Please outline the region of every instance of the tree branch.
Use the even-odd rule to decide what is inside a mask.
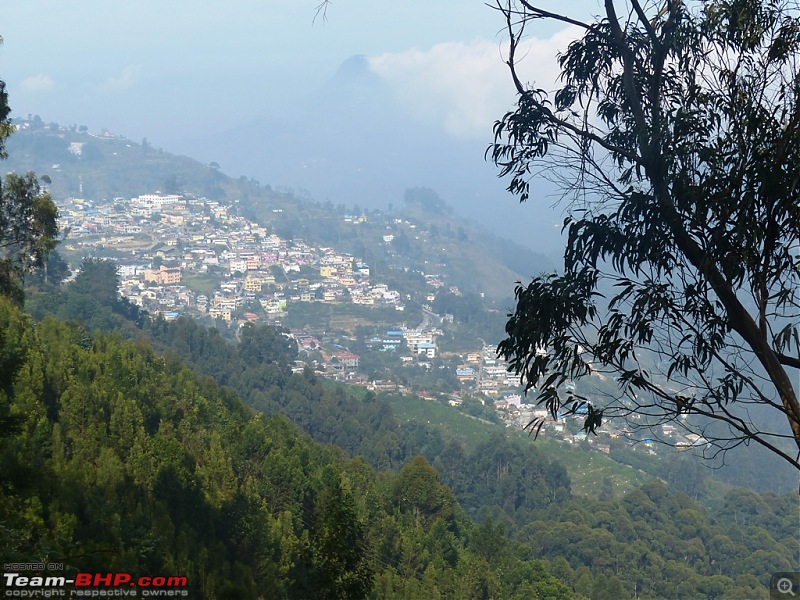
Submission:
[[[800,448],[800,405],[789,380],[775,354],[760,334],[757,325],[736,296],[729,281],[723,276],[712,259],[698,246],[685,229],[673,202],[661,167],[645,134],[648,125],[635,87],[632,55],[618,22],[612,0],[604,0],[612,32],[619,45],[620,52],[623,57],[623,78],[626,94],[632,110],[645,168],[653,185],[655,195],[667,215],[667,224],[672,231],[678,247],[698,270],[705,275],[728,312],[730,325],[751,347],[774,383],[788,413],[795,417],[789,420],[798,448]]]
[[[640,22],[646,31],[651,40],[652,44],[656,47],[660,46],[659,40],[653,26],[647,18],[638,0],[630,0]]]
[[[532,13],[530,18],[537,19],[552,19],[561,22],[580,27],[587,30],[592,28],[589,24],[567,16],[547,11],[537,7],[525,0],[521,0],[521,4],[529,11]]]
[[[779,360],[781,364],[794,368],[800,369],[800,359],[777,352],[775,354]]]
[[[551,124],[569,131],[581,139],[595,142],[609,152],[619,155],[636,164],[644,165],[643,160],[637,155],[624,148],[611,143],[590,131],[579,127],[565,120],[558,117],[541,103],[535,102],[545,113]],[[512,16],[514,14],[510,6],[510,0],[507,8],[503,7],[498,0],[497,7],[504,15],[506,19],[506,27],[510,42],[508,58],[505,62],[509,68],[517,92],[521,95],[528,95],[533,92],[525,87],[518,75],[516,67],[516,51],[521,40],[524,27],[524,20],[519,24],[520,29],[519,33],[516,32]],[[531,10],[539,10],[524,3]],[[551,14],[544,11],[540,11],[544,14]]]

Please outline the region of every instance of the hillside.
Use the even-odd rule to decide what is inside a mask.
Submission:
[[[180,361],[163,359],[143,343],[122,342],[113,336],[88,337],[81,327],[47,319],[36,326],[16,308],[0,298],[0,369],[4,400],[0,404],[0,553],[4,564],[40,562],[49,568],[31,566],[34,576],[64,577],[90,571],[127,573],[131,580],[168,574],[169,595],[201,598],[365,598],[380,593],[380,598],[476,598],[484,588],[494,596],[513,598],[540,594],[566,600],[575,596],[567,586],[549,574],[549,562],[527,558],[520,546],[496,536],[491,549],[423,457],[412,460],[398,472],[379,477],[360,459],[351,460],[304,437],[282,417],[267,418],[245,407],[232,392],[188,370]],[[6,591],[25,589],[27,578],[17,574],[5,579]]]
[[[209,597],[535,598],[581,598],[768,597],[769,572],[792,569],[798,550],[792,531],[797,497],[729,488],[698,475],[686,461],[661,461],[645,452],[625,455],[615,445],[607,456],[581,443],[576,453],[563,444],[533,445],[531,439],[498,425],[493,409],[467,395],[458,412],[447,405],[448,394],[419,399],[403,394],[382,394],[329,381],[308,366],[319,347],[279,327],[242,324],[230,338],[187,318],[151,319],[116,293],[119,284],[114,263],[93,260],[68,284],[36,280],[27,304],[41,321],[36,325],[9,304],[0,304],[4,396],[0,408],[0,459],[3,465],[2,511],[4,559],[14,562],[36,554],[72,561],[80,569],[186,573],[191,593]],[[297,254],[330,244],[370,261],[373,271],[408,295],[425,293],[422,282],[472,274],[459,292],[451,282],[429,302],[464,328],[487,313],[479,287],[470,287],[490,246],[508,244],[486,236],[453,218],[450,209],[432,190],[413,189],[391,215],[323,206],[244,181],[231,181],[212,167],[203,167],[232,190],[254,189],[260,196],[226,197],[226,207],[207,218],[230,231],[261,219]],[[313,274],[307,265],[296,273],[283,269],[288,282]],[[447,366],[433,361],[429,381]],[[47,476],[34,481],[31,468]],[[296,368],[302,350],[308,362]]]
[[[145,327],[167,355],[159,355],[144,338],[134,343],[46,318],[36,326],[6,302],[0,302],[5,398],[0,417],[5,422],[0,447],[6,486],[1,490],[8,562],[30,555],[56,557],[80,569],[121,570],[139,575],[166,571],[188,577],[188,587],[209,598],[281,597],[460,598],[563,598],[615,600],[638,597],[657,598],[731,597],[766,598],[769,571],[790,569],[798,544],[791,532],[796,498],[731,489],[710,509],[656,480],[625,490],[603,480],[597,497],[575,495],[567,472],[548,448],[541,449],[496,427],[443,429],[419,419],[396,418],[384,398],[327,382],[309,372],[290,374],[289,364],[297,348],[270,327],[246,327],[236,345],[188,320],[156,321]],[[55,306],[87,304],[87,296],[104,296],[82,288],[80,277]],[[310,442],[285,421],[286,416],[327,447]],[[239,402],[236,391],[259,411],[255,413]],[[391,401],[400,410],[403,398]]]
[[[305,237],[307,241],[341,245],[343,250],[358,249],[366,260],[384,261],[385,252],[382,237],[386,229],[397,228],[396,219],[401,219],[421,231],[434,232],[425,237],[411,236],[409,251],[399,257],[403,265],[430,272],[445,272],[453,283],[497,299],[511,298],[514,282],[553,267],[548,259],[508,240],[500,240],[482,228],[463,221],[455,214],[432,213],[417,206],[404,205],[396,210],[367,210],[368,223],[358,231],[343,225],[343,217],[362,210],[357,207],[318,202],[290,191],[279,191],[244,177],[235,179],[228,176],[214,163],[207,165],[151,147],[144,139],[141,144],[110,133],[92,134],[79,128],[45,124],[35,118],[18,123],[19,128],[8,140],[8,169],[20,172],[31,170],[52,180],[47,186],[56,201],[68,198],[82,198],[97,202],[133,197],[158,191],[169,194],[180,193],[233,205],[239,214],[281,233],[286,237]]]
[[[126,199],[150,190],[178,191],[194,197],[207,193],[229,207],[227,223],[218,224],[209,231],[234,232],[247,219],[286,240],[302,240],[306,247],[328,247],[368,263],[372,280],[396,291],[407,306],[402,313],[391,307],[292,302],[287,313],[274,320],[297,330],[307,330],[327,341],[327,356],[343,345],[362,356],[361,374],[371,380],[390,378],[417,391],[449,392],[475,389],[476,384],[459,384],[455,375],[467,352],[478,350],[483,342],[491,349],[501,337],[514,280],[525,280],[547,266],[542,257],[510,241],[495,237],[456,218],[453,210],[435,191],[424,188],[409,188],[400,204],[389,211],[364,211],[357,207],[336,206],[276,191],[250,180],[229,178],[214,165],[204,165],[113,135],[92,135],[80,128],[64,128],[35,119],[25,121],[9,140],[10,158],[8,166],[17,170],[32,169],[50,178],[49,190],[60,201],[82,190],[89,200],[81,207],[93,207],[105,219],[119,213]],[[86,255],[146,263],[155,261],[186,262],[190,231],[174,228],[140,238],[141,256],[124,247],[101,243],[102,235],[70,235],[60,248],[75,270]],[[440,324],[444,334],[437,339],[442,358],[435,366],[444,369],[426,373],[430,366],[402,363],[395,353],[369,351],[365,342],[403,323],[415,328],[423,318],[421,308],[427,304],[440,314],[452,313],[454,322]],[[764,462],[751,448],[736,455],[737,468],[721,471],[729,483],[779,491],[785,490],[781,478],[765,477]],[[190,267],[185,269],[182,284],[198,295],[212,296],[229,274],[222,268],[193,273]],[[319,276],[303,266],[300,273],[281,276],[295,287],[307,277],[316,286]],[[257,301],[237,312],[239,320],[248,309],[264,319]],[[165,244],[170,234],[180,245],[171,250]],[[122,202],[103,201],[113,194],[121,194]],[[455,286],[463,296],[453,297],[448,287]],[[198,318],[204,313],[192,309],[184,313]],[[176,310],[155,304],[148,310]],[[324,356],[306,358],[309,364]]]

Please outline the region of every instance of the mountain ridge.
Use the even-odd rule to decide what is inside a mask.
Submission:
[[[9,154],[8,167],[19,172],[33,171],[50,179],[47,188],[54,198],[86,198],[98,201],[118,197],[129,198],[158,190],[165,193],[183,193],[234,204],[241,215],[277,230],[306,235],[315,230],[321,235],[331,235],[331,218],[343,216],[359,207],[315,201],[299,192],[277,190],[246,177],[230,178],[217,163],[203,164],[188,157],[175,155],[150,147],[146,140],[137,143],[120,136],[104,133],[94,135],[76,128],[66,128],[34,120],[17,123],[19,130],[8,140]],[[403,201],[388,210],[372,210],[369,227],[374,233],[373,237],[356,236],[373,256],[384,253],[373,245],[381,240],[377,226],[394,226],[393,218],[410,219],[421,227],[436,223],[441,231],[461,232],[462,241],[454,238],[446,245],[452,260],[442,255],[442,261],[458,268],[453,282],[471,290],[470,280],[476,279],[482,283],[476,291],[499,299],[512,297],[514,282],[554,267],[548,258],[512,242],[489,234],[484,226],[467,223],[456,214],[433,213],[418,205],[414,206]],[[411,238],[408,243],[422,256],[427,253],[425,242]],[[351,229],[341,229],[340,239],[346,239],[353,234]],[[330,238],[319,242],[332,243]]]

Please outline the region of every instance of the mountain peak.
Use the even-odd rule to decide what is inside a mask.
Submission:
[[[350,57],[343,62],[338,69],[335,78],[365,78],[376,77],[370,67],[367,57],[361,53]]]
[[[339,97],[346,97],[363,100],[365,96],[374,98],[379,97],[384,101],[391,97],[387,85],[379,75],[372,70],[367,57],[359,54],[350,57],[342,63],[333,77],[328,81],[323,90],[325,94],[335,94]]]

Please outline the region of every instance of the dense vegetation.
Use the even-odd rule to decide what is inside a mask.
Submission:
[[[377,476],[361,459],[350,460],[309,440],[281,417],[268,418],[245,407],[233,392],[191,372],[178,360],[160,358],[147,344],[123,341],[112,335],[89,336],[85,330],[48,318],[36,325],[8,302],[0,299],[0,354],[2,385],[0,456],[0,550],[3,562],[29,561],[33,556],[81,570],[126,571],[143,575],[170,572],[187,576],[194,598],[360,598],[370,596],[389,598],[573,597],[568,587],[550,575],[547,561],[532,560],[524,547],[498,537],[490,547],[424,458],[417,457],[396,473]]]
[[[507,598],[531,597],[622,598],[766,598],[769,573],[792,569],[798,559],[796,495],[762,494],[735,488],[705,505],[657,480],[622,495],[606,480],[591,497],[574,496],[566,469],[531,442],[508,435],[495,425],[479,439],[466,439],[424,420],[400,421],[389,402],[403,401],[333,384],[310,373],[291,374],[290,364],[298,352],[293,341],[272,328],[247,326],[235,344],[188,319],[148,321],[96,286],[105,272],[103,263],[93,263],[48,306],[67,316],[91,298],[99,301],[91,327],[121,332],[103,335],[45,317],[45,293],[31,302],[44,320],[35,326],[17,310],[3,304],[3,410],[3,543],[6,561],[39,554],[81,566],[149,573],[169,567],[185,573],[205,597],[257,597],[308,597],[312,585],[319,597],[360,597],[357,590],[370,589],[372,598]],[[663,478],[678,483],[691,473],[699,490],[703,476],[683,467],[672,473],[665,462]],[[328,568],[351,573],[349,593],[330,579]],[[334,521],[351,554],[325,533]],[[143,341],[121,341],[125,337],[149,336],[157,351]],[[288,420],[310,434],[318,444],[301,435]],[[346,563],[330,566],[328,551]]]
[[[574,590],[588,598],[681,597],[764,597],[770,572],[791,569],[799,554],[796,536],[797,498],[792,494],[778,496],[734,488],[710,508],[680,492],[671,491],[659,480],[619,497],[612,487],[604,486],[595,498],[573,497],[567,472],[530,443],[526,444],[498,432],[479,444],[466,444],[455,438],[446,439],[437,427],[417,421],[401,425],[386,402],[370,393],[360,398],[340,386],[333,386],[309,373],[278,377],[277,363],[266,357],[274,376],[260,379],[247,365],[248,348],[263,347],[251,342],[258,330],[244,330],[239,348],[226,346],[236,368],[227,370],[219,360],[224,353],[209,351],[219,336],[186,320],[162,325],[164,338],[173,348],[205,347],[208,362],[199,357],[204,369],[220,370],[218,376],[238,386],[243,396],[265,413],[283,413],[318,440],[341,447],[381,469],[397,468],[418,453],[424,454],[467,511],[500,537],[505,533],[522,542],[534,558],[562,559],[556,572],[572,584]],[[687,467],[683,465],[675,477],[686,477]],[[278,344],[281,353],[286,351],[285,339]],[[265,343],[272,334],[263,333]]]

